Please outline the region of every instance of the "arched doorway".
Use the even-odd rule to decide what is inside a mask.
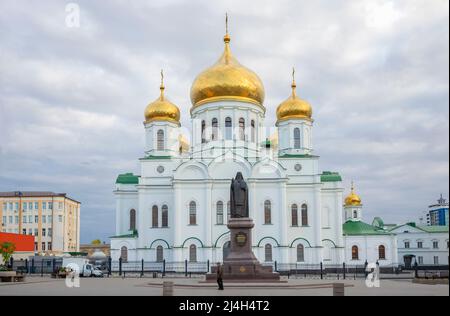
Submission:
[[[231,244],[229,240],[228,242],[226,242],[223,246],[223,261],[227,258],[230,252],[230,250]]]

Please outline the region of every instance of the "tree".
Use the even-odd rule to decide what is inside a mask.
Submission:
[[[15,244],[10,242],[5,242],[0,244],[0,253],[3,259],[4,265],[8,265],[10,259],[16,248]]]
[[[94,240],[90,243],[93,245],[100,245],[101,244],[101,240],[97,239]]]

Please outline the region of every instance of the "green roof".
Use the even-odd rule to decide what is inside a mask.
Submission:
[[[116,184],[138,184],[139,180],[139,176],[135,175],[132,173],[124,173],[126,174],[121,174],[117,177],[116,182]]]
[[[133,230],[131,231],[127,234],[115,236],[111,236],[108,238],[133,238],[138,237],[138,232],[137,230]]]
[[[167,155],[161,156],[160,156],[149,155],[144,158],[141,159],[146,160],[155,160],[168,159],[172,159],[172,156]]]
[[[449,233],[449,226],[417,226],[417,228],[418,228],[429,233]]]
[[[373,226],[380,228],[384,228],[385,226],[384,222],[383,221],[380,217],[375,217],[372,223]]]
[[[350,221],[352,220],[348,221],[343,225],[343,229],[344,235],[392,235],[389,232],[361,221]]]
[[[393,230],[403,226],[410,226],[410,227],[418,229],[428,233],[449,233],[449,226],[433,226],[419,225],[419,226],[414,223],[407,223],[403,225],[396,226],[390,229],[391,230]]]
[[[317,158],[318,156],[311,155],[307,154],[284,154],[278,157],[283,159],[288,158]]]
[[[321,176],[321,182],[338,182],[342,181],[342,178],[338,172],[336,172],[324,171]]]

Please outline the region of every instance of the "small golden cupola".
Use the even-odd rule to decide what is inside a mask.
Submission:
[[[362,201],[360,197],[355,193],[353,181],[352,183],[351,192],[345,199],[345,206],[362,206]]]
[[[292,90],[292,93],[290,97],[279,105],[276,112],[277,116],[277,122],[280,122],[291,119],[304,119],[312,121],[312,107],[307,101],[303,100],[297,96],[296,89],[297,86],[295,80],[295,69],[293,69],[292,76],[292,82],[291,86]]]
[[[180,111],[178,107],[167,99],[164,94],[165,87],[164,84],[164,77],[162,69],[161,71],[161,76],[160,95],[158,99],[148,105],[145,110],[145,123],[148,123],[156,121],[166,121],[174,123],[180,125]]]
[[[225,48],[221,57],[214,65],[200,73],[193,82],[190,95],[193,108],[209,102],[217,101],[230,100],[253,103],[260,106],[264,109],[263,105],[265,94],[264,85],[256,73],[240,64],[235,57],[231,54],[230,43],[231,39],[228,33],[228,16],[226,16],[226,34],[224,37]]]

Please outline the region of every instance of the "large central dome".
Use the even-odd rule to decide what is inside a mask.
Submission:
[[[224,38],[225,46],[224,52],[220,58],[215,64],[198,75],[191,88],[191,101],[194,107],[199,106],[208,102],[226,100],[233,100],[253,103],[263,107],[265,93],[263,84],[259,77],[254,72],[240,64],[232,54],[230,48],[230,37],[227,32]]]

